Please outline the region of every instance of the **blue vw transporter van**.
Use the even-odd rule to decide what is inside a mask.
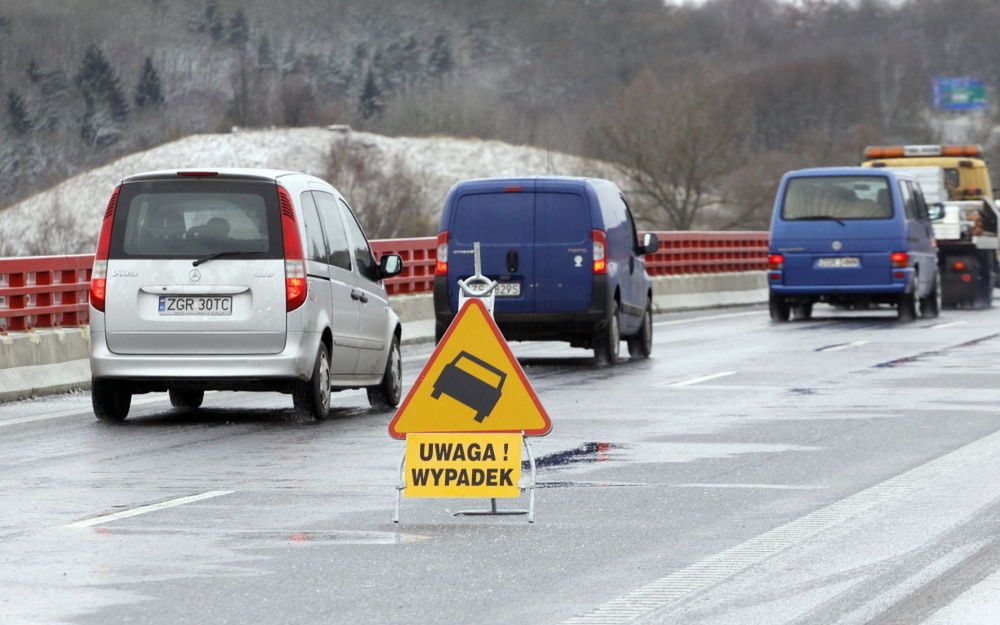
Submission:
[[[900,321],[916,318],[918,302],[921,316],[936,317],[940,309],[940,287],[936,249],[927,208],[918,181],[898,172],[865,168],[818,168],[790,172],[785,175],[778,190],[771,224],[768,278],[771,319],[781,322],[794,318],[806,319],[811,316],[813,305],[818,302],[849,306],[876,304],[896,305]]]
[[[434,285],[434,303],[438,341],[456,315],[459,291],[457,281],[474,273],[474,243],[480,243],[483,274],[497,281],[494,316],[506,340],[563,340],[574,346],[594,349],[599,362],[613,365],[619,353],[620,341],[626,339],[631,357],[648,358],[652,348],[652,286],[645,269],[644,255],[658,249],[655,234],[645,233],[640,241],[629,208],[619,188],[605,179],[548,177],[540,178],[487,179],[463,181],[452,188],[444,204],[437,241],[437,261]]]

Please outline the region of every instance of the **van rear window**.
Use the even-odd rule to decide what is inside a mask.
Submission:
[[[530,193],[487,193],[462,196],[458,202],[452,224],[451,238],[456,244],[471,245],[477,241],[483,244],[531,243],[534,238],[534,196]]]
[[[227,251],[248,258],[280,258],[282,254],[282,235],[275,183],[262,181],[188,180],[128,183],[122,187],[113,225],[110,254],[111,258],[145,258],[149,259],[196,258]]]
[[[782,219],[789,221],[834,219],[845,220],[868,219],[887,219],[893,217],[893,212],[888,182],[887,178],[875,176],[821,176],[819,177],[798,177],[789,179],[782,208]]]

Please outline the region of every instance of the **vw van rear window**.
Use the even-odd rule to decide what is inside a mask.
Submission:
[[[115,212],[110,253],[111,258],[144,258],[148,259],[199,258],[224,252],[234,258],[281,258],[283,253],[281,225],[277,205],[276,185],[272,182],[224,180],[166,180],[130,183],[123,186]]]
[[[893,217],[893,212],[888,181],[885,177],[873,176],[821,176],[817,177],[796,177],[788,181],[781,215],[784,220],[791,221],[821,220],[832,219],[844,220],[887,219]]]

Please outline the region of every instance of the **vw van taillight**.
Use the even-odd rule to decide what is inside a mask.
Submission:
[[[607,238],[605,230],[592,230],[593,248],[593,274],[607,274]]]

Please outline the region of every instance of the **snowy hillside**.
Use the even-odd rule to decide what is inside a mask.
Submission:
[[[532,175],[595,175],[614,178],[612,168],[606,164],[531,147],[517,146],[495,141],[447,138],[394,138],[367,133],[316,128],[241,131],[230,134],[195,135],[124,157],[107,165],[79,175],[0,212],[0,255],[88,253],[94,249],[101,215],[112,190],[123,177],[143,171],[174,168],[255,167],[301,171],[325,178],[328,154],[336,142],[346,140],[377,156],[373,162],[398,163],[422,185],[428,206],[418,207],[436,217],[449,188],[461,179],[497,176]]]

